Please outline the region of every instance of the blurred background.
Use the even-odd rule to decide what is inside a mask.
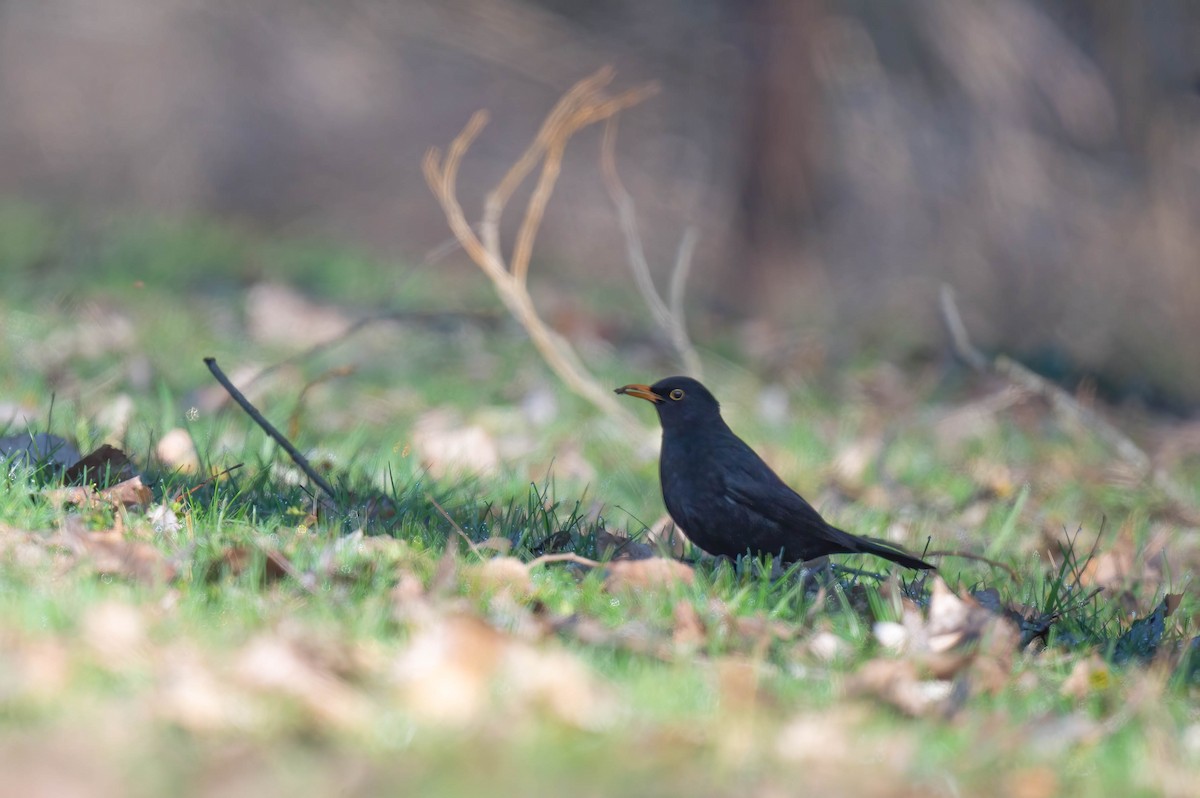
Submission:
[[[478,107],[493,117],[462,169],[460,195],[473,218],[480,198],[520,153],[562,91],[607,63],[617,68],[616,90],[653,79],[663,91],[622,116],[618,158],[659,283],[665,284],[681,234],[691,224],[701,233],[689,303],[698,344],[733,324],[755,332],[761,349],[828,365],[869,350],[902,360],[945,349],[936,304],[939,283],[955,286],[966,322],[981,345],[1012,354],[1068,384],[1086,379],[1107,395],[1185,413],[1200,403],[1200,58],[1200,4],[1184,0],[1129,3],[1098,0],[865,2],[861,0],[357,0],[105,0],[0,0],[0,196],[85,216],[127,212],[210,218],[270,234],[344,242],[408,264],[439,256],[432,268],[482,281],[463,254],[446,248],[450,232],[419,171],[427,147],[446,144]],[[624,245],[598,170],[599,129],[574,138],[535,253],[534,278],[587,290],[606,283],[630,285]],[[380,269],[381,295],[400,290],[394,272]],[[805,342],[781,351],[774,341]]]

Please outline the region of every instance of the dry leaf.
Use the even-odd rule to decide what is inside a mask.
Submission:
[[[158,692],[153,703],[154,711],[161,717],[190,731],[202,733],[232,730],[244,730],[255,725],[265,713],[259,711],[245,691],[220,678],[204,664],[199,653],[190,651],[170,653],[160,679]]]
[[[580,660],[567,652],[548,647],[537,648],[497,630],[472,615],[459,614],[433,619],[414,636],[395,664],[393,673],[408,708],[424,720],[441,725],[461,726],[481,721],[498,708],[510,713],[545,712],[559,720],[583,728],[596,728],[607,724],[613,717],[613,701]]]
[[[657,553],[653,546],[629,537],[613,534],[602,528],[593,532],[593,542],[597,559],[614,561],[651,559],[656,557]]]
[[[853,695],[870,695],[880,698],[905,713],[915,717],[945,714],[953,693],[953,683],[947,680],[923,680],[919,678],[917,665],[911,661],[876,659],[866,663],[847,683],[847,691]]]
[[[100,497],[114,506],[122,506],[128,509],[137,508],[143,508],[148,507],[153,498],[151,490],[143,484],[140,476],[135,476],[100,492]]]
[[[158,441],[155,447],[155,453],[158,459],[169,468],[185,473],[195,473],[199,471],[200,465],[198,456],[191,435],[185,428],[173,428],[165,433]]]
[[[522,643],[509,645],[505,658],[501,685],[509,689],[504,692],[526,705],[544,711],[558,720],[578,728],[595,731],[609,726],[616,717],[616,699],[599,683],[581,659],[565,651],[554,648],[538,648]]]
[[[849,647],[846,642],[829,631],[822,630],[813,635],[807,643],[808,650],[819,659],[825,662],[831,662],[848,651]]]
[[[478,564],[472,565],[463,570],[465,579],[478,590],[485,592],[507,592],[515,596],[527,596],[533,594],[534,588],[528,565],[518,558],[504,556],[490,559]]]
[[[64,484],[81,483],[92,485],[109,485],[119,481],[128,480],[134,473],[131,462],[126,454],[115,447],[105,444],[73,464],[65,471],[63,478]]]
[[[513,545],[511,540],[504,537],[492,536],[485,540],[476,544],[476,550],[482,550],[493,551],[501,555],[507,555],[511,550]]]
[[[1042,766],[1031,768],[1023,768],[1009,773],[1004,780],[1005,786],[1001,794],[1014,798],[1054,798],[1062,794],[1058,776],[1052,768],[1047,766]]]
[[[706,629],[696,609],[691,603],[684,601],[676,602],[673,612],[673,631],[672,638],[677,647],[687,650],[692,650],[702,647],[707,639]]]
[[[226,547],[216,561],[217,567],[208,569],[207,577],[210,581],[218,578],[223,572],[234,578],[246,572],[255,561],[257,555],[263,556],[263,569],[262,578],[264,583],[270,583],[284,579],[288,575],[287,570],[283,565],[282,555],[245,544]]]
[[[48,541],[53,544],[61,546],[74,554],[84,556],[96,573],[122,577],[149,584],[159,584],[175,578],[175,569],[155,546],[141,541],[126,541],[117,530],[92,531],[87,529],[79,516],[71,515],[66,519],[60,532]]]
[[[908,631],[904,625],[896,622],[888,621],[881,621],[874,624],[872,631],[878,642],[885,648],[898,653],[904,649],[908,641]]]
[[[730,656],[717,659],[714,663],[717,679],[717,691],[722,710],[725,714],[739,714],[755,712],[760,703],[762,666],[761,662],[743,657]]]
[[[1010,682],[1013,661],[1020,639],[1020,630],[1011,620],[991,612],[972,597],[959,598],[937,577],[934,581],[926,620],[913,607],[906,607],[902,625],[880,623],[876,625],[877,638],[902,646],[903,658],[899,660],[875,660],[868,663],[852,681],[854,691],[878,695],[907,713],[915,715],[948,714],[958,708],[973,688],[995,693]]]
[[[53,503],[59,505],[71,504],[87,509],[96,509],[107,506],[115,510],[124,509],[140,509],[149,505],[153,498],[151,490],[142,483],[140,476],[136,476],[100,491],[90,486],[78,486],[48,489],[43,494]]]
[[[106,601],[87,609],[82,618],[82,638],[100,659],[101,665],[115,671],[119,671],[142,662],[147,655],[146,622],[141,612],[136,606],[116,601]]]
[[[239,681],[246,687],[283,695],[295,701],[320,721],[340,727],[359,726],[369,714],[371,708],[365,698],[307,653],[287,639],[272,635],[263,635],[250,641],[238,656],[234,670]]]
[[[610,563],[606,570],[605,587],[609,592],[653,590],[672,586],[679,582],[690,586],[695,581],[693,568],[679,561],[658,557],[640,560],[622,560]]]
[[[400,685],[407,707],[423,719],[439,724],[455,726],[468,724],[480,718],[485,710],[492,678],[497,670],[507,642],[503,635],[479,619],[469,615],[453,615],[436,620],[413,636],[408,646],[395,663],[393,675]]]
[[[158,504],[149,509],[146,515],[146,519],[151,525],[155,532],[162,534],[173,534],[179,532],[183,527],[174,511],[165,504]]]

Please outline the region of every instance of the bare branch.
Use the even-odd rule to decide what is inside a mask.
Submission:
[[[673,323],[673,335],[675,348],[681,355],[686,370],[699,378],[703,377],[700,359],[688,336],[684,304],[685,286],[690,275],[694,254],[699,238],[698,228],[694,225],[689,225],[685,230],[679,244],[669,286],[668,305]]]
[[[214,357],[205,357],[204,361],[213,375],[229,394],[262,429],[283,448],[302,471],[336,503],[338,497],[336,491],[311,465],[308,461],[285,436],[274,427],[232,383],[220,368]]]
[[[940,288],[939,297],[939,307],[943,323],[949,336],[955,355],[973,370],[982,372],[988,370],[988,361],[981,351],[973,345],[958,310],[954,289],[949,284],[943,283]]]
[[[574,85],[548,114],[534,140],[486,198],[478,236],[467,221],[457,197],[456,180],[459,165],[488,118],[482,111],[475,114],[448,149],[444,161],[436,147],[428,152],[423,163],[424,176],[446,216],[451,232],[490,280],[509,312],[522,324],[542,357],[569,388],[609,414],[627,420],[632,419],[611,394],[593,379],[568,341],[551,329],[537,313],[526,286],[533,245],[560,172],[566,145],[571,136],[583,127],[608,118],[650,96],[657,89],[652,83],[609,97],[602,92],[614,75],[608,66]],[[518,231],[512,257],[506,264],[499,237],[500,219],[515,190],[540,162],[542,168]]]
[[[699,358],[686,332],[683,304],[684,290],[696,244],[697,233],[694,226],[689,226],[680,241],[669,289],[670,306],[661,296],[654,284],[637,223],[635,202],[621,181],[616,165],[615,146],[618,119],[612,116],[606,124],[601,147],[601,164],[605,185],[617,212],[619,226],[625,239],[627,259],[639,291],[656,323],[667,335],[688,373],[698,378],[703,377]]]
[[[989,360],[971,341],[958,311],[953,289],[943,283],[940,294],[941,313],[957,355],[975,370],[1004,377],[1014,387],[1031,395],[1039,396],[1048,402],[1059,418],[1081,429],[1088,430],[1134,468],[1139,475],[1148,479],[1174,502],[1184,507],[1193,506],[1185,491],[1162,469],[1154,467],[1150,457],[1128,436],[1093,410],[1083,405],[1066,390],[1003,354]]]

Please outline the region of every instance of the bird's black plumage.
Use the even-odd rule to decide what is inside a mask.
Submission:
[[[869,553],[910,568],[931,570],[934,566],[889,545],[850,534],[827,523],[808,502],[788,486],[721,418],[719,402],[698,380],[679,376],[663,379],[651,385],[626,385],[615,392],[648,400],[656,407],[663,431],[660,459],[660,477],[664,501],[671,517],[693,543],[713,555],[733,557],[744,554],[773,554],[788,563],[839,553]]]

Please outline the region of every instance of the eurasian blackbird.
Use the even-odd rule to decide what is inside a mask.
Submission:
[[[837,553],[869,553],[915,569],[934,569],[932,565],[894,547],[845,532],[827,523],[805,499],[788,487],[760,457],[730,429],[721,416],[718,401],[699,381],[677,375],[651,385],[629,384],[614,392],[651,401],[658,413],[663,432],[660,460],[660,480],[665,504],[672,519],[697,546],[713,555],[733,557],[748,553],[777,555],[785,564]]]

